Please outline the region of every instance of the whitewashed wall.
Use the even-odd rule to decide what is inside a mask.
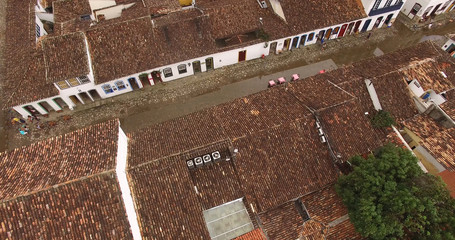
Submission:
[[[446,11],[450,4],[442,11],[440,10],[441,8],[448,0],[406,0],[404,4],[401,11],[404,15],[408,16],[416,3],[418,3],[423,6],[422,7],[416,15],[416,17],[422,17],[426,9],[431,6],[433,7],[430,11],[429,13],[431,13],[435,7],[439,4],[441,4],[440,8],[437,10],[436,14],[440,14]]]
[[[120,126],[119,127],[118,149],[117,153],[116,170],[117,179],[119,183],[123,201],[127,215],[128,222],[129,222],[134,240],[138,240],[142,239],[139,227],[138,219],[133,201],[132,195],[130,189],[128,179],[126,174],[127,158],[128,146],[128,142],[127,137]]]

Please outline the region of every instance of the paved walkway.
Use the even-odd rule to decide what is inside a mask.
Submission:
[[[182,100],[163,105],[135,114],[130,115],[121,121],[122,127],[126,132],[128,132],[136,130],[152,124],[161,122],[191,113],[197,111],[242,97],[250,95],[267,89],[267,84],[270,79],[276,79],[280,77],[285,77],[288,81],[293,73],[298,73],[303,78],[318,74],[320,70],[332,70],[337,68],[336,64],[331,59],[316,63],[287,70],[263,76],[254,77],[238,82],[223,86],[217,90],[195,97],[186,100]]]

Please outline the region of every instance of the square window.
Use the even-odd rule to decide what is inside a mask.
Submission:
[[[187,69],[185,64],[182,64],[178,66],[179,75],[180,74],[187,73]]]
[[[59,88],[63,90],[64,89],[70,88],[69,87],[69,86],[67,82],[65,81],[60,81],[56,83]]]
[[[310,33],[312,34],[309,34],[308,39],[308,41],[312,41],[314,37],[314,33]]]
[[[80,85],[79,81],[75,78],[74,78],[67,80],[70,85],[72,86],[76,86]]]
[[[90,81],[90,79],[86,76],[82,76],[78,77],[78,79],[81,84],[89,83]]]
[[[113,93],[113,90],[111,86],[109,85],[111,84],[104,84],[106,85],[102,85],[102,88],[103,90],[106,94]]]
[[[121,81],[116,81],[115,84],[117,86],[118,90],[122,90],[127,88],[126,87],[123,81],[119,80]]]
[[[166,68],[164,69],[163,70],[164,76],[167,77],[172,77],[173,76],[172,71],[172,69],[170,68]]]

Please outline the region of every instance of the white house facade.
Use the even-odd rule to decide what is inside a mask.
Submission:
[[[440,14],[454,10],[455,0],[407,0],[404,5],[401,11],[405,15],[410,18],[418,21],[422,20],[426,20],[431,17]]]
[[[94,58],[92,52],[94,47],[90,46],[85,33],[77,32],[85,37],[83,44],[86,51],[83,58],[87,58],[87,71],[81,71],[82,67],[68,78],[55,80],[53,84],[58,90],[58,95],[23,104],[13,106],[13,109],[24,117],[37,113],[45,115],[53,111],[60,111],[66,108],[73,109],[78,105],[127,93],[144,87],[148,85],[154,85],[160,82],[165,82],[174,80],[241,62],[260,58],[316,43],[322,39],[329,40],[343,37],[351,34],[368,31],[373,29],[391,25],[397,16],[403,4],[402,0],[362,0],[364,10],[367,16],[363,18],[324,27],[272,40],[264,39],[253,44],[215,53],[153,68],[103,82],[97,83],[93,65]],[[284,12],[274,9],[275,13],[284,19]],[[279,8],[275,6],[280,2],[273,1],[272,7]],[[41,6],[36,9],[45,9]],[[41,21],[36,17],[37,23]],[[258,20],[262,23],[262,18]]]

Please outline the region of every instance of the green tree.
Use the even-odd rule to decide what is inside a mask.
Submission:
[[[388,144],[377,151],[376,155],[370,155],[367,160],[357,156],[349,159],[354,167],[350,174],[340,177],[336,186],[336,190],[343,200],[348,209],[350,218],[357,231],[365,237],[372,239],[455,239],[455,200],[451,198],[445,185],[440,178],[423,172],[417,164],[417,159],[407,150]]]
[[[392,115],[388,112],[383,110],[379,110],[371,119],[371,122],[374,127],[379,128],[389,127],[396,124],[394,119]]]

